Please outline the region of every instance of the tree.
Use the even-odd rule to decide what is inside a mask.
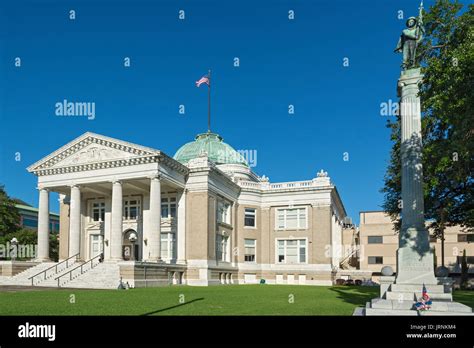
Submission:
[[[15,231],[19,228],[20,224],[20,216],[15,204],[14,200],[11,199],[6,192],[4,186],[0,184],[0,236]]]
[[[473,176],[474,142],[474,51],[472,44],[474,37],[474,6],[471,5],[461,14],[462,6],[458,1],[438,0],[424,15],[426,32],[424,40],[418,49],[424,78],[420,93],[423,117],[422,121],[424,194],[425,202],[425,218],[430,220],[434,236],[444,241],[444,231],[447,225],[460,225],[467,231],[474,230],[474,180]],[[391,138],[393,145],[391,152],[391,159],[386,171],[384,186],[381,190],[384,194],[383,209],[389,213],[399,231],[401,224],[400,217],[401,205],[400,116],[396,121],[386,124],[391,130]],[[442,257],[444,265],[444,248],[442,248]]]
[[[468,289],[469,287],[469,273],[468,275],[469,267],[467,261],[466,251],[464,248],[463,253],[463,255],[461,261],[461,280],[460,285],[461,289]]]

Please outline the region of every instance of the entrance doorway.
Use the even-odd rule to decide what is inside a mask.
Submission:
[[[90,253],[89,258],[92,258],[102,253],[103,253],[103,236],[98,234],[93,234],[95,235],[90,235]]]
[[[138,234],[135,230],[131,229],[132,230],[129,230],[124,233],[123,242],[123,259],[127,261],[138,261],[139,259],[139,255],[140,251],[139,244]],[[137,237],[136,241],[134,242],[133,243],[130,239],[131,234]]]

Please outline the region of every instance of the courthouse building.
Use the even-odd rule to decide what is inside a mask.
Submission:
[[[68,260],[53,278],[62,286],[107,287],[117,286],[121,278],[135,286],[152,286],[170,284],[206,285],[236,283],[256,283],[264,279],[266,283],[331,285],[341,262],[341,255],[330,250],[342,244],[343,223],[346,212],[337,190],[325,171],[321,171],[306,181],[272,183],[265,176],[261,177],[254,173],[243,156],[229,145],[217,134],[209,132],[198,135],[195,140],[184,145],[171,157],[159,150],[88,132],[87,132],[29,167],[28,170],[38,177],[39,199],[38,257],[45,264],[55,265],[48,260],[49,208],[50,192],[57,192],[60,196],[60,260]],[[78,265],[83,265],[80,271],[73,271]],[[34,268],[40,271],[41,264]]]

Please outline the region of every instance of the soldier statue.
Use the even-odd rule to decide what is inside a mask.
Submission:
[[[422,21],[422,3],[420,6],[420,13],[418,19],[415,17],[409,17],[406,23],[407,28],[403,30],[398,42],[395,52],[400,53],[398,52],[403,52],[403,58],[402,69],[405,70],[415,67],[417,63],[416,58],[416,51],[417,47],[422,40],[425,32]]]

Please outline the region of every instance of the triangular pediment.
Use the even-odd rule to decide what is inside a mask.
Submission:
[[[125,163],[131,160],[143,158],[160,154],[160,151],[150,148],[134,144],[88,132],[45,157],[28,168],[29,172],[34,172],[60,168],[89,165],[123,160]]]
[[[94,142],[89,144],[77,151],[64,158],[56,162],[53,162],[51,168],[74,165],[86,164],[109,160],[128,159],[134,157],[138,157],[137,154],[132,153],[125,150],[118,149],[109,147],[110,146],[99,144]]]

